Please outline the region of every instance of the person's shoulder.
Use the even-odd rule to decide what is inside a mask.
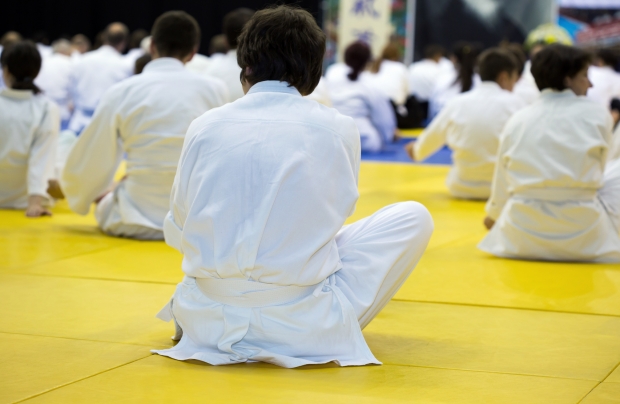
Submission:
[[[594,100],[584,96],[576,96],[572,103],[574,106],[575,110],[580,110],[585,115],[587,115],[592,118],[595,118],[601,121],[607,121],[610,115],[608,109],[602,104]]]

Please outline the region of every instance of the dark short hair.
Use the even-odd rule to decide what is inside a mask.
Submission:
[[[360,74],[367,66],[372,57],[370,46],[366,43],[362,41],[356,41],[348,46],[345,50],[344,59],[345,64],[351,68],[351,72],[348,74],[348,78],[352,81],[357,81]]]
[[[258,11],[246,25],[239,38],[239,44],[237,54],[237,61],[242,70],[241,77],[252,84],[268,80],[286,81],[303,95],[310,94],[318,84],[322,73],[322,63],[325,50],[326,37],[310,13],[297,7],[283,5]],[[248,66],[251,71],[249,75],[245,73]]]
[[[531,71],[538,87],[541,91],[547,88],[561,91],[566,89],[565,80],[566,76],[572,78],[589,65],[592,61],[592,55],[584,50],[570,46],[558,44],[553,44],[546,47],[533,57]]]
[[[174,57],[182,58],[190,54],[199,46],[201,33],[199,25],[192,16],[183,11],[169,11],[158,17],[153,26],[152,31],[152,42],[161,56]]]
[[[505,49],[495,48],[491,48],[482,53],[478,59],[478,69],[480,77],[482,81],[496,81],[498,77],[502,72],[506,72],[510,74],[514,72],[518,73],[518,63],[514,55],[509,51]]]
[[[441,46],[436,44],[432,44],[427,46],[424,48],[424,57],[427,59],[431,59],[437,56],[441,56],[440,57],[445,55],[445,49]]]
[[[619,55],[617,51],[609,48],[604,48],[597,51],[597,56],[606,66],[610,66],[615,68],[618,64],[619,59]]]
[[[152,56],[148,53],[141,56],[137,59],[136,60],[134,64],[134,73],[135,75],[140,74],[142,73],[146,65],[152,60]]]
[[[18,90],[30,90],[37,94],[41,92],[39,88],[33,83],[39,73],[42,61],[40,54],[34,42],[26,40],[17,42],[12,44],[3,50],[0,60],[1,66],[8,69],[8,72],[13,76],[15,80],[11,88]]]
[[[147,31],[143,29],[137,29],[131,33],[129,41],[129,49],[133,49],[140,48],[141,44],[141,41],[149,35],[148,31]]]
[[[104,32],[103,38],[105,43],[115,47],[127,42],[127,40],[129,33],[127,27],[123,24],[117,23],[113,23],[108,25]],[[116,27],[120,27],[120,30],[115,30]]]
[[[223,22],[223,31],[226,37],[230,49],[235,49],[238,47],[239,37],[241,34],[244,27],[252,17],[254,15],[254,11],[248,8],[241,8],[234,10],[225,15]]]

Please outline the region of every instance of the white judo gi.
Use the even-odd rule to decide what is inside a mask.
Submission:
[[[385,94],[377,89],[370,72],[362,72],[356,81],[351,81],[345,74],[344,78],[337,76],[330,76],[326,77],[332,100],[333,107],[342,114],[353,118],[360,133],[362,151],[376,152],[381,150],[384,144],[393,140],[396,127],[396,116],[388,98]]]
[[[75,109],[68,128],[79,134],[90,122],[100,100],[109,88],[133,74],[133,65],[115,49],[108,45],[103,45],[97,50],[85,53],[75,61],[72,77],[72,95]]]
[[[43,196],[51,200],[46,191],[48,187],[48,180],[53,179],[57,137],[60,125],[58,108],[53,102],[41,95],[35,95],[29,90],[16,90],[5,88],[0,91],[0,208],[23,209],[28,206],[28,196],[33,195]]]
[[[383,60],[377,73],[371,75],[375,86],[388,98],[392,100],[397,105],[404,105],[407,99],[409,92],[409,76],[407,68],[403,63],[389,60]]]
[[[613,98],[620,98],[620,74],[611,67],[607,66],[600,67],[598,66],[591,66],[588,70],[588,76],[593,86],[593,87],[589,89],[587,94],[588,98],[598,102],[609,110]]]
[[[234,101],[240,98],[244,95],[240,79],[241,68],[239,66],[237,62],[237,53],[235,49],[227,51],[227,54],[221,57],[214,58],[205,69],[205,74],[220,79],[226,84],[228,91],[229,101]]]
[[[420,101],[427,101],[430,99],[438,79],[442,74],[442,69],[439,63],[429,59],[424,59],[409,66],[408,73],[408,85],[409,93],[414,96]]]
[[[44,94],[58,105],[63,129],[68,125],[71,115],[73,107],[71,97],[71,81],[73,64],[71,57],[58,53],[54,53],[43,60],[41,70],[34,83],[42,90]]]
[[[345,220],[354,210],[358,198],[357,181],[360,159],[359,136],[353,120],[302,96],[284,82],[267,81],[256,83],[242,99],[207,113],[193,122],[189,128],[171,196],[171,210],[165,222],[166,242],[184,254],[182,267],[186,277],[178,286],[172,300],[157,316],[166,320],[175,319],[183,331],[181,340],[174,348],[152,351],[179,360],[195,359],[218,365],[257,361],[290,367],[334,361],[344,366],[380,363],[369,350],[361,331],[394,295],[418,262],[429,240],[433,225],[428,211],[420,204],[407,202],[386,207],[369,217],[343,227]]]
[[[620,164],[610,164],[606,167],[611,138],[612,121],[609,112],[602,106],[584,97],[578,97],[570,90],[560,92],[544,90],[538,101],[515,114],[507,124],[501,136],[499,155],[491,196],[487,204],[487,215],[497,222],[479,245],[480,250],[504,257],[542,260],[620,262]]]
[[[429,101],[429,118],[432,118],[436,116],[450,100],[463,92],[461,83],[457,81],[458,79],[458,73],[455,68],[454,70],[442,73],[442,74],[437,80]],[[474,74],[472,79],[473,84],[471,89],[475,88],[481,81],[479,74]]]
[[[488,199],[490,192],[499,144],[499,137],[508,119],[517,111],[527,105],[519,97],[501,88],[495,81],[484,81],[471,91],[460,94],[448,102],[444,109],[437,115],[415,143],[415,158],[420,161],[430,156],[447,144],[453,152],[454,165],[447,177],[446,184],[451,194],[459,198]]]
[[[208,74],[207,71],[210,64],[210,58],[204,55],[196,53],[189,62],[185,64],[186,69],[196,74],[203,75]]]
[[[529,105],[536,101],[540,95],[540,91],[537,86],[534,78],[531,72],[531,61],[528,60],[526,63],[521,77],[515,85],[513,92],[515,94],[521,98]]]
[[[325,78],[321,77],[319,83],[312,93],[306,97],[326,106],[331,107],[333,106],[331,98],[327,84]]]
[[[169,207],[169,196],[186,132],[190,122],[210,109],[218,107],[225,103],[225,95],[219,92],[223,85],[216,80],[199,76],[187,71],[179,60],[171,58],[159,58],[148,63],[142,73],[114,86],[105,94],[91,122],[78,139],[70,153],[61,177],[61,185],[70,206],[78,214],[87,214],[92,202],[109,187],[124,153],[126,153],[127,177],[97,205],[95,215],[102,230],[110,235],[143,239],[163,239],[163,221]]]

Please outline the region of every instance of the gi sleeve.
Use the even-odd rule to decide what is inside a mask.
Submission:
[[[28,159],[28,175],[27,179],[28,195],[38,195],[48,198],[47,189],[49,180],[54,178],[55,159],[57,144],[58,134],[60,127],[60,116],[58,108],[55,104],[48,102],[40,123],[34,134],[34,138],[30,148],[30,153]]]
[[[450,108],[446,107],[434,118],[429,126],[424,130],[422,134],[417,140],[414,146],[414,153],[416,161],[420,161],[424,160],[435,153],[445,145],[447,140],[447,132],[451,124],[451,115]]]
[[[117,124],[118,117],[115,111],[120,100],[108,91],[99,103],[92,120],[79,137],[69,154],[67,161],[61,175],[60,184],[71,209],[77,213],[84,215],[88,213],[92,202],[106,190],[112,182],[122,158],[123,150]]]
[[[510,121],[500,136],[500,143],[498,155],[498,159],[496,163],[492,185],[490,198],[487,202],[485,210],[486,210],[488,216],[496,222],[509,198],[507,172],[506,167],[509,161],[509,158],[506,154],[509,147],[509,136],[507,136],[510,130]]]

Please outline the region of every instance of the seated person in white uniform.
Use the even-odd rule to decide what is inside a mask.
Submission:
[[[73,64],[71,57],[71,43],[67,40],[61,39],[54,42],[52,46],[53,53],[43,60],[41,71],[36,80],[35,83],[47,97],[53,100],[59,107],[61,119],[61,129],[67,129],[71,116],[73,107],[71,97],[71,79]]]
[[[40,95],[40,91],[33,81],[37,76],[41,67],[41,57],[35,44],[29,41],[22,41],[8,45],[3,51],[1,59],[3,79],[7,87],[0,91],[0,209],[26,209],[26,216],[33,217],[52,215],[48,209],[51,199],[46,191],[49,180],[53,178],[57,137],[60,125],[58,107],[44,96]]]
[[[409,83],[408,87],[410,96],[414,99],[417,105],[417,118],[421,123],[428,118],[429,101],[437,81],[442,74],[442,68],[440,63],[445,53],[444,48],[438,45],[428,45],[424,51],[424,59],[414,63],[409,67],[408,74]],[[448,61],[450,66],[453,64]]]
[[[184,254],[183,267],[185,278],[158,317],[177,322],[176,347],[153,352],[179,360],[199,360],[215,365],[260,361],[287,367],[333,362],[342,366],[380,363],[369,350],[361,331],[385,306],[407,278],[423,254],[434,227],[428,210],[416,202],[405,202],[385,207],[371,216],[344,227],[345,220],[353,213],[358,196],[357,183],[360,161],[360,142],[354,120],[303,96],[312,92],[319,81],[325,48],[325,35],[308,12],[287,6],[257,11],[239,38],[238,54],[246,95],[235,102],[208,112],[193,122],[187,134],[171,197],[171,210],[165,221],[166,242]]]
[[[72,75],[72,96],[75,109],[69,124],[69,130],[79,134],[91,120],[96,108],[104,93],[115,84],[130,76],[133,70],[133,65],[121,54],[126,47],[128,32],[127,27],[120,23],[113,23],[108,26],[101,36],[105,44],[96,50],[87,53],[78,58],[75,63]]]
[[[185,12],[173,11],[164,14],[157,19],[152,29],[153,37],[151,48],[152,60],[141,73],[113,86],[103,97],[91,122],[78,139],[70,153],[62,174],[60,184],[71,208],[79,214],[87,214],[93,201],[99,202],[94,214],[102,231],[113,236],[147,239],[163,239],[163,222],[168,210],[170,193],[186,131],[192,121],[206,111],[224,105],[225,95],[220,92],[224,85],[217,80],[199,76],[186,70],[184,65],[198,49],[200,30],[195,20]],[[127,176],[112,191],[107,193],[124,153],[126,157]]]
[[[459,94],[469,91],[479,83],[480,79],[475,70],[477,59],[481,52],[482,47],[478,44],[461,41],[455,44],[451,58],[454,65],[454,69],[445,71],[437,80],[429,102],[429,118],[434,118],[448,102]]]
[[[224,17],[223,26],[223,30],[228,42],[229,50],[223,57],[216,58],[209,64],[205,70],[205,74],[221,79],[226,85],[228,89],[229,101],[234,101],[240,98],[244,95],[241,83],[239,78],[241,71],[237,61],[237,50],[238,38],[241,33],[244,26],[253,15],[254,11],[246,8],[240,8],[229,13]]]
[[[616,72],[615,68],[619,61],[619,57],[617,51],[609,48],[605,48],[598,51],[595,61],[595,64],[590,67],[589,72],[589,78],[592,84],[592,88],[588,89],[587,97],[597,102],[609,109],[611,106],[611,101],[615,98],[620,98],[620,73]]]
[[[350,72],[343,76],[332,74],[326,76],[328,86],[332,100],[333,107],[342,114],[353,118],[360,133],[362,151],[377,152],[381,150],[384,144],[393,141],[396,128],[396,117],[388,97],[381,91],[377,89],[373,81],[371,73],[365,70],[371,58],[371,49],[366,43],[359,41],[348,46],[345,51],[344,60]]]
[[[490,193],[499,144],[499,137],[508,119],[517,111],[525,106],[525,102],[511,92],[519,76],[519,63],[509,50],[495,48],[482,53],[479,62],[479,70],[482,82],[474,89],[466,93],[460,94],[450,101],[416,141],[409,143],[406,148],[412,159],[422,161],[447,144],[453,152],[454,164],[446,180],[446,184],[451,194],[456,197],[470,199],[487,199]]]
[[[529,60],[526,61],[524,67],[523,72],[513,91],[516,95],[520,97],[529,105],[536,101],[540,95],[540,91],[537,86],[534,78],[531,72],[531,61],[535,55],[547,46],[547,43],[543,42],[537,42],[532,45],[529,50]]]
[[[591,58],[589,54],[580,49],[562,45],[550,45],[535,56],[532,62],[532,73],[542,93],[536,102],[518,112],[508,121],[500,139],[499,157],[493,182],[492,192],[486,208],[488,214],[484,224],[491,230],[479,245],[479,249],[501,257],[540,260],[573,261],[620,262],[620,163],[608,161],[612,138],[612,117],[605,107],[585,97],[587,90],[592,86],[587,76]]]

